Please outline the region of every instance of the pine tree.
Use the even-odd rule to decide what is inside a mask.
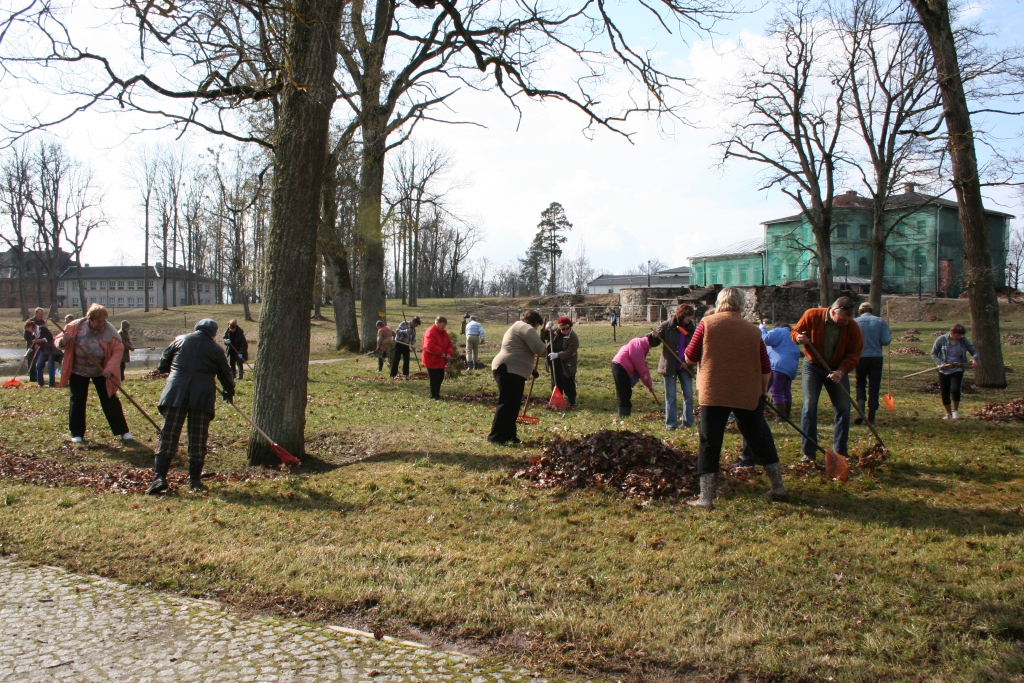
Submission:
[[[553,295],[557,293],[557,263],[563,252],[561,247],[568,239],[563,233],[569,230],[574,226],[567,220],[564,209],[560,203],[553,202],[541,214],[542,219],[538,226],[538,231],[530,250],[539,247],[547,265],[548,285],[548,294]]]
[[[547,261],[547,254],[544,247],[543,232],[538,232],[531,244],[524,257],[519,259],[521,284],[524,294],[540,294],[542,285],[547,275],[545,265]]]

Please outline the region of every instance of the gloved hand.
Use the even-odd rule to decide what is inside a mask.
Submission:
[[[759,325],[760,330],[763,332],[767,331],[767,327],[764,321],[761,321]]]
[[[558,352],[553,352],[548,354],[548,359],[552,361],[557,360],[559,356]]]
[[[550,321],[545,324],[545,329],[549,330],[550,331],[554,330],[557,327],[555,322],[551,321]]]
[[[532,375],[532,376],[534,379],[539,378],[539,373],[537,370],[533,370]]]
[[[229,403],[233,403],[234,392],[222,391],[222,396],[225,401]]]

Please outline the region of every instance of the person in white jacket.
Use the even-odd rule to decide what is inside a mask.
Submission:
[[[471,316],[469,321],[466,325],[466,333],[467,367],[469,371],[475,370],[479,362],[479,348],[481,343],[485,341],[485,332],[482,325],[475,316]]]

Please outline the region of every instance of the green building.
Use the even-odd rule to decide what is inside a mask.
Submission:
[[[904,193],[891,197],[886,208],[887,226],[897,225],[888,240],[884,284],[887,291],[898,293],[926,293],[954,297],[964,292],[962,248],[957,202],[918,193],[911,184]],[[817,278],[817,264],[811,227],[801,214],[764,222],[763,236],[690,256],[691,282],[693,286],[779,284]],[[872,220],[872,201],[849,191],[834,200],[832,247],[834,282],[865,290],[871,274],[872,260],[871,238]],[[986,210],[992,259],[997,286],[1005,285],[1008,242],[1012,215]]]

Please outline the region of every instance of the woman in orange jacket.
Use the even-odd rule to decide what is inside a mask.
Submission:
[[[431,399],[440,399],[440,388],[444,378],[445,369],[449,360],[455,356],[455,350],[450,337],[446,329],[447,319],[443,316],[438,316],[433,324],[425,333],[422,340],[422,364],[427,370],[429,377]]]

